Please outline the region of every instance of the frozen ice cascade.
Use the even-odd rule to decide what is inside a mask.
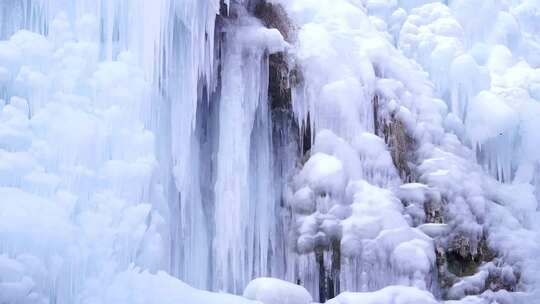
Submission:
[[[489,304],[540,303],[540,25],[540,1],[531,0],[0,0],[0,304],[165,304],[169,303],[272,304]]]

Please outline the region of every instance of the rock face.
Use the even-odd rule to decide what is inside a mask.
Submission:
[[[264,0],[258,0],[260,1],[255,1],[253,13],[255,17],[262,21],[265,26],[269,28],[275,28],[281,33],[285,40],[290,42],[293,40],[294,30],[292,23],[287,16],[287,14],[284,9],[280,4],[275,4],[269,3]]]
[[[412,167],[415,161],[414,151],[416,150],[416,146],[414,142],[413,137],[409,135],[404,124],[393,114],[387,115],[382,115],[380,108],[380,97],[376,94],[373,98],[374,128],[376,134],[383,138],[390,149],[393,162],[399,173],[404,183],[414,182],[416,179],[414,175],[414,170]]]

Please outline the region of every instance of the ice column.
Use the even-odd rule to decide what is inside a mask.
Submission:
[[[217,174],[215,188],[215,235],[213,245],[215,264],[215,289],[240,292],[252,277],[270,275],[270,261],[272,257],[272,246],[276,237],[275,228],[276,192],[274,194],[271,145],[271,124],[268,109],[267,95],[268,87],[268,73],[267,42],[273,38],[280,42],[281,37],[278,32],[247,26],[229,31],[224,52],[221,96],[219,112],[219,140],[217,154]]]

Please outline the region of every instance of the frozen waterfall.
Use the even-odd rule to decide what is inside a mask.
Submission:
[[[315,302],[335,304],[540,303],[540,132],[540,2],[533,0],[0,0],[0,304],[217,303],[309,304]]]

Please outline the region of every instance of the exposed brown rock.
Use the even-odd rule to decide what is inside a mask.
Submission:
[[[288,18],[286,13],[284,9],[281,5],[277,4],[267,3],[266,1],[262,1],[255,6],[254,15],[263,22],[264,25],[269,28],[274,28],[278,30],[282,35],[286,41],[291,41],[292,28],[292,24]]]
[[[414,178],[411,163],[414,159],[414,152],[416,149],[416,145],[413,138],[408,133],[403,123],[393,114],[386,116],[381,115],[382,111],[380,111],[380,97],[376,94],[373,98],[374,122],[374,126],[375,132],[378,136],[383,137],[389,148],[395,166],[398,170],[400,176],[404,182],[412,182],[416,179]]]

